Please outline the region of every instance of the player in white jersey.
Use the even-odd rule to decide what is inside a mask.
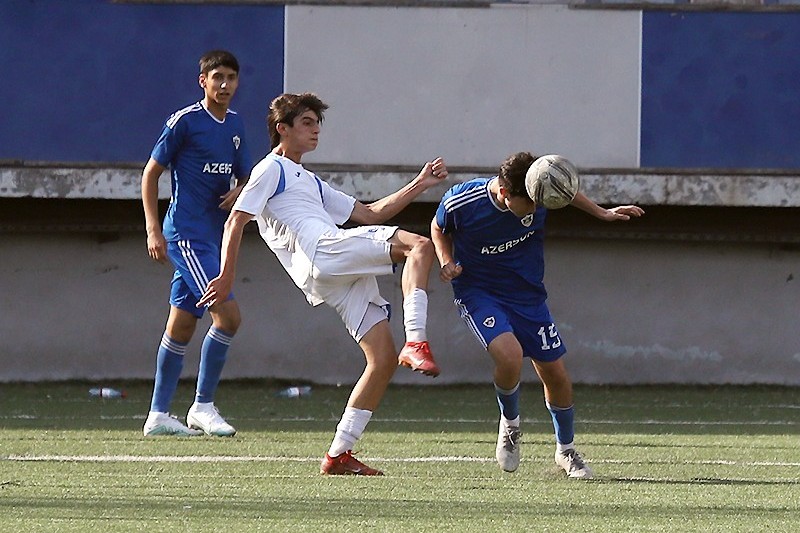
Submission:
[[[530,153],[521,152],[508,157],[501,166],[499,175],[492,178],[479,178],[456,185],[446,192],[431,223],[431,233],[441,268],[441,280],[452,282],[456,305],[465,324],[494,360],[494,385],[500,412],[496,459],[503,470],[513,472],[518,468],[520,460],[520,377],[524,357],[529,357],[544,387],[545,402],[552,418],[556,441],[555,461],[572,478],[592,478],[592,472],[574,446],[574,413],[571,381],[562,357],[566,350],[546,304],[547,295],[543,282],[544,273],[543,232],[547,209],[535,204],[527,194],[525,184],[526,172],[535,159]],[[644,213],[640,207],[630,205],[604,209],[579,192],[571,204],[603,221],[629,220]]]
[[[222,268],[220,276],[211,281],[199,305],[225,299],[232,289],[238,252],[244,226],[251,220],[256,219],[262,237],[312,305],[324,302],[335,308],[366,357],[366,368],[352,391],[330,447],[322,460],[320,471],[324,474],[382,475],[381,471],[368,467],[353,457],[351,451],[378,406],[398,363],[434,377],[440,373],[428,346],[426,330],[428,277],[435,257],[430,239],[394,227],[379,225],[397,214],[422,192],[447,177],[447,169],[441,158],[428,162],[411,182],[396,192],[367,205],[332,187],[301,165],[301,157],[317,147],[323,115],[328,106],[312,93],[282,95],[271,101],[268,122],[272,152],[255,166],[247,185],[236,202],[225,226],[222,250]],[[398,357],[388,322],[390,305],[379,293],[376,276],[394,273],[396,263],[404,262],[402,278],[404,320],[406,342]],[[349,229],[338,227],[348,222],[365,225]]]
[[[143,173],[142,196],[146,223],[148,252],[151,258],[161,263],[171,262],[176,267],[171,286],[169,317],[159,345],[151,406],[143,430],[144,436],[167,435],[198,435],[203,433],[220,436],[232,436],[236,430],[222,418],[214,404],[214,397],[232,339],[240,324],[240,310],[232,297],[208,307],[213,322],[202,343],[195,399],[187,414],[185,425],[169,414],[171,402],[179,381],[187,346],[204,311],[196,305],[209,280],[219,274],[222,231],[228,213],[250,172],[252,163],[245,139],[243,121],[228,107],[239,83],[239,63],[228,51],[216,50],[204,54],[200,61],[199,83],[204,92],[203,100],[177,111],[166,122]],[[158,180],[168,166],[171,171],[172,195],[162,229],[158,217]],[[236,178],[237,186],[231,190],[231,178]]]

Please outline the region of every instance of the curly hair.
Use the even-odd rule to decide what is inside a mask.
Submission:
[[[499,173],[499,178],[501,183],[508,191],[511,196],[528,196],[525,181],[527,171],[530,167],[537,157],[528,152],[518,152],[505,159],[501,165]]]

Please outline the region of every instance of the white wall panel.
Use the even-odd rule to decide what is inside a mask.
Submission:
[[[572,10],[565,6],[528,5],[472,9],[288,6],[286,21],[286,90],[290,92],[314,91],[330,104],[320,146],[308,159],[320,163],[413,164],[443,154],[452,165],[495,166],[508,154],[521,150],[563,153],[583,167],[635,167],[638,163],[640,12]]]

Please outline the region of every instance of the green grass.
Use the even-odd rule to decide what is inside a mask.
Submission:
[[[553,464],[553,431],[537,385],[524,387],[522,464],[515,474],[503,473],[494,462],[497,410],[491,387],[392,387],[358,446],[362,460],[387,472],[384,478],[328,477],[318,475],[318,463],[329,444],[350,389],[316,386],[311,397],[289,400],[272,397],[281,385],[270,382],[223,382],[217,397],[224,414],[240,431],[234,438],[142,438],[141,429],[148,406],[151,383],[123,383],[130,396],[121,400],[100,400],[88,397],[89,383],[0,384],[0,531],[314,531],[477,531],[800,531],[800,389],[775,387],[576,387],[578,446],[597,473],[593,481],[568,480]],[[182,383],[174,405],[183,415],[191,400],[192,384]]]

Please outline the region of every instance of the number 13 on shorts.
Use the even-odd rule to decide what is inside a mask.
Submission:
[[[538,335],[541,340],[541,350],[545,351],[558,348],[561,346],[562,342],[554,323],[552,323],[547,326],[541,326],[538,331]]]

